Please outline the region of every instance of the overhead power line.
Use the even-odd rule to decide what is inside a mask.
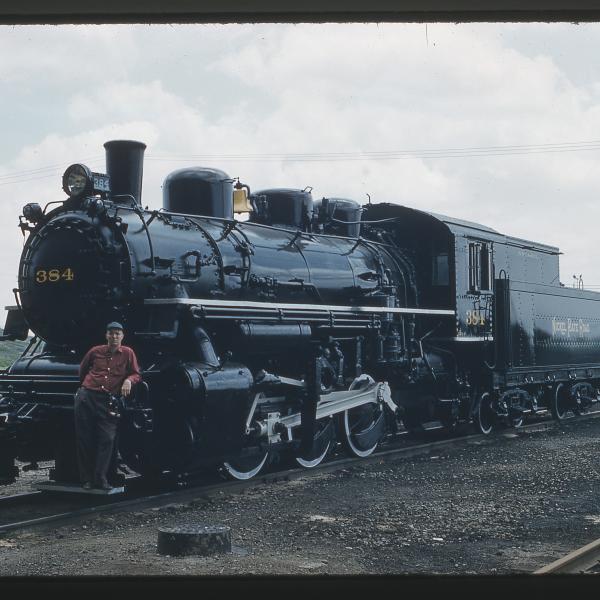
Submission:
[[[541,144],[467,147],[461,148],[415,149],[376,151],[300,153],[253,153],[219,154],[147,155],[146,160],[160,162],[186,162],[211,161],[228,162],[232,161],[268,163],[277,162],[327,162],[401,160],[419,159],[428,160],[440,159],[524,155],[590,151],[600,151],[600,140]],[[50,165],[43,167],[0,175],[0,186],[59,176],[67,165]],[[79,160],[81,162],[102,160],[100,155]]]
[[[53,177],[60,177],[68,165],[62,164],[56,164],[43,167],[0,175],[0,186],[18,183],[25,183],[31,181]],[[91,165],[97,164],[97,161],[101,160],[102,156],[95,156],[82,159],[78,162],[87,163]]]
[[[62,163],[58,164],[50,165],[43,167],[15,172],[10,174],[0,175],[0,181],[2,181],[11,178],[31,175],[46,171],[64,168],[66,166]],[[90,161],[96,161],[102,158],[102,156],[96,155],[97,156],[88,157],[81,159],[81,162]]]
[[[256,161],[261,162],[286,161],[313,161],[318,162],[360,160],[404,160],[414,158],[444,158],[490,156],[513,155],[600,150],[600,140],[578,142],[567,142],[551,144],[496,146],[432,149],[418,149],[374,151],[320,153],[266,153],[210,154],[175,155],[170,156],[148,155],[148,160],[165,161],[216,160]]]
[[[0,181],[0,186],[3,186],[12,184],[25,183],[31,181],[53,177],[57,177],[60,175],[59,172],[53,172],[51,173],[34,177],[30,177],[25,179],[17,179],[10,181]]]

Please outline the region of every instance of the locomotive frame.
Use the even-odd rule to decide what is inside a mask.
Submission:
[[[20,260],[17,305],[9,308],[3,339],[23,339],[30,328],[36,335],[27,351],[0,378],[0,482],[12,482],[17,474],[14,460],[56,459],[52,478],[63,483],[76,480],[72,405],[82,353],[99,338],[106,321],[125,322],[127,342],[134,347],[143,367],[144,382],[124,409],[119,434],[119,451],[125,464],[147,477],[187,473],[219,465],[231,478],[253,477],[275,459],[289,457],[305,468],[316,467],[339,441],[355,457],[369,456],[388,433],[402,426],[415,431],[434,419],[452,431],[461,423],[471,423],[484,434],[500,423],[518,427],[526,415],[550,410],[556,419],[587,410],[598,398],[600,383],[600,294],[561,286],[557,248],[507,236],[485,226],[393,204],[359,204],[347,199],[327,198],[314,202],[310,190],[274,189],[250,193],[250,188],[217,169],[187,168],[169,174],[163,187],[163,210],[142,209],[141,194],[144,145],[138,142],[107,141],[107,174],[94,173],[80,164],[66,170],[62,186],[70,197],[49,212],[32,203],[25,206],[18,225],[29,234]],[[248,221],[235,220],[233,211],[250,213]]]

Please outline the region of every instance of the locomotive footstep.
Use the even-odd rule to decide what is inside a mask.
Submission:
[[[60,483],[52,481],[40,482],[35,486],[37,490],[49,492],[64,492],[91,495],[109,495],[122,494],[125,490],[124,486],[113,487],[109,490],[93,488],[88,490],[82,488],[81,484]]]
[[[232,552],[230,527],[221,525],[185,525],[172,527],[159,527],[158,532],[158,553],[163,555],[180,556],[198,555],[203,556],[228,553]]]

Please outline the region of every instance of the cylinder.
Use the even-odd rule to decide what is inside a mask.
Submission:
[[[168,211],[178,213],[227,219],[233,219],[233,190],[232,181],[228,174],[220,170],[200,167],[192,167],[178,170],[171,173],[167,176],[163,184],[163,208]]]
[[[186,556],[193,555],[208,556],[214,554],[231,552],[231,531],[229,527],[221,525],[186,525],[173,527],[162,527],[158,529],[158,538],[157,549],[159,554],[174,556]]]
[[[111,197],[118,202],[128,200],[124,198],[118,198],[118,196],[132,196],[137,205],[141,205],[141,199],[143,168],[143,158],[146,145],[138,141],[114,140],[104,143],[106,155],[106,171],[110,178]]]

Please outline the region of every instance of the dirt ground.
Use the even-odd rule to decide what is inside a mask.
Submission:
[[[529,573],[570,551],[600,537],[600,418],[596,418],[536,432],[504,432],[476,444],[449,448],[427,456],[387,459],[330,473],[316,474],[294,480],[260,485],[241,494],[222,493],[214,498],[200,498],[188,504],[93,517],[77,525],[0,536],[0,576],[65,575],[277,575],[456,574],[460,575]],[[231,526],[233,553],[210,557],[172,557],[157,554],[157,527],[186,524],[210,524]]]

